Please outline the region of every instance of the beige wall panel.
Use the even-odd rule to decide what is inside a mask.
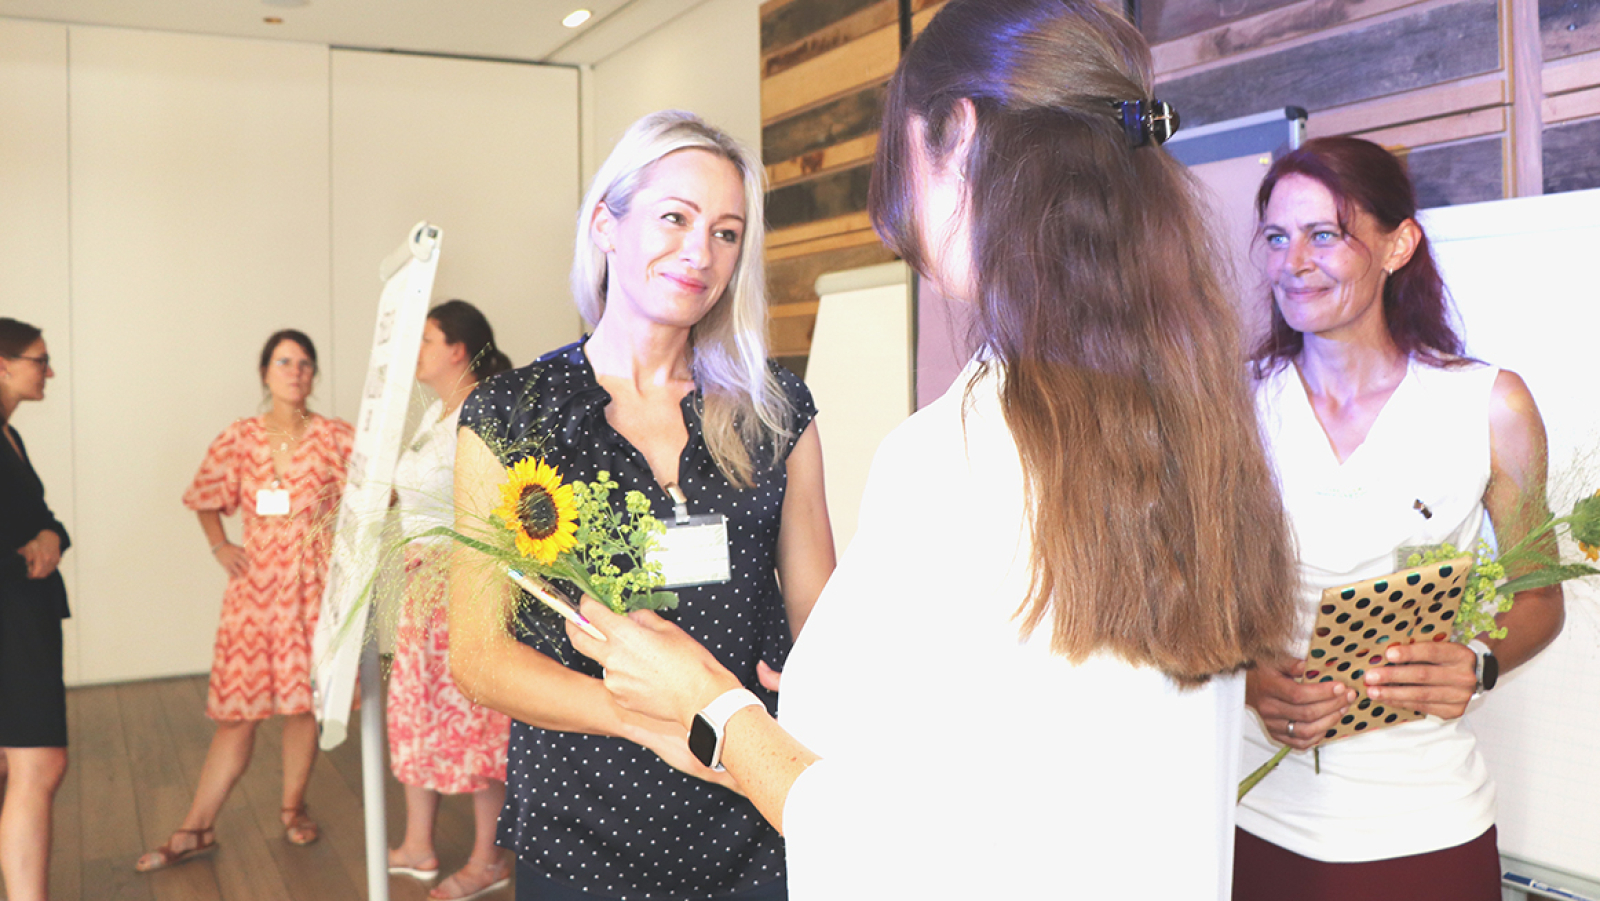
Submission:
[[[329,347],[328,50],[313,45],[75,27],[70,29],[74,415],[78,499],[78,612],[82,681],[100,682],[207,670],[225,576],[210,556],[194,517],[179,501],[210,441],[233,419],[258,412],[261,396],[255,361],[260,343],[272,329],[295,325]],[[336,386],[325,375],[312,406],[328,411]]]
[[[503,348],[519,366],[581,334],[567,286],[578,194],[578,73],[568,68],[334,50],[331,55],[332,137],[333,344],[329,364],[338,375],[334,410],[352,421],[357,414],[381,286],[378,267],[418,220],[426,220],[443,228],[443,241],[434,297],[468,299],[486,313]]]
[[[56,373],[43,403],[22,405],[13,422],[26,440],[30,457],[44,484],[51,508],[77,539],[73,484],[72,401],[74,378],[69,281],[67,27],[56,24],[0,18],[0,178],[0,207],[11,221],[27,227],[11,228],[0,246],[0,314],[20,319],[42,328]],[[78,656],[76,620],[64,621],[67,680],[77,682]],[[69,551],[60,564],[72,602],[77,602],[76,553]]]
[[[681,108],[695,112],[759,152],[761,145],[759,4],[753,0],[709,0],[643,39],[594,66],[595,97],[594,136],[595,167],[604,159],[629,125],[639,117],[662,108]],[[585,172],[585,187],[592,172]]]

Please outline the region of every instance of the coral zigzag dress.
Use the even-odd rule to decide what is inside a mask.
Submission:
[[[312,712],[310,673],[312,642],[329,560],[332,520],[344,483],[354,430],[349,423],[312,414],[286,472],[276,473],[264,423],[259,417],[236,420],[213,442],[183,501],[189,509],[240,515],[248,564],[245,574],[228,579],[215,646],[206,713],[212,720],[233,721]],[[287,488],[291,514],[265,515],[257,512],[258,490]]]

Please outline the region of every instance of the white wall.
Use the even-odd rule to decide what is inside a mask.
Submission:
[[[663,108],[687,108],[759,151],[761,145],[759,0],[707,0],[650,34],[594,65],[592,74],[594,106],[590,128],[595,159],[585,167],[585,182],[630,124],[643,115]]]
[[[0,243],[0,313],[41,327],[50,353],[57,360],[73,358],[73,336],[69,306],[68,131],[67,28],[59,24],[0,20],[0,182],[0,205],[13,225]],[[74,377],[69,367],[56,363],[57,377],[48,384],[46,402],[21,405],[12,421],[26,441],[32,461],[47,488],[47,502],[70,530],[75,518],[71,445]],[[68,676],[77,672],[76,621],[67,620],[63,626]],[[77,555],[69,551],[60,564],[70,596],[75,596]]]
[[[259,396],[255,364],[261,338],[276,328],[295,324],[321,343],[329,336],[326,47],[72,26],[69,35],[73,353],[67,364],[74,376],[78,583],[74,601],[81,654],[77,677],[87,683],[207,669],[222,585],[221,570],[208,556],[195,517],[178,503],[208,442],[232,419],[253,413]]]
[[[579,336],[581,327],[567,288],[578,199],[578,79],[576,69],[338,50],[332,52],[332,109],[334,354],[338,388],[334,410],[348,419],[356,415],[375,318],[379,264],[417,222],[424,219],[444,229],[434,297],[467,299],[486,312],[500,344],[518,366]]]
[[[502,342],[520,362],[579,333],[565,290],[577,189],[576,73],[570,69],[334,51],[325,46],[0,20],[0,206],[19,227],[0,246],[0,312],[43,326],[59,373],[46,403],[26,406],[18,417],[57,511],[76,539],[64,565],[75,615],[68,623],[67,679],[75,685],[207,670],[224,580],[181,497],[209,441],[232,419],[259,412],[261,397],[255,366],[261,340],[279,326],[301,327],[318,342],[325,364],[312,408],[353,417],[368,351],[379,263],[416,219],[427,218],[446,228],[440,291],[480,300],[500,329]]]

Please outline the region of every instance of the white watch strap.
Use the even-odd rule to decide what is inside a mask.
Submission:
[[[1468,642],[1467,647],[1474,652],[1476,657],[1475,666],[1475,675],[1478,681],[1474,688],[1474,698],[1481,696],[1486,690],[1483,685],[1484,672],[1484,658],[1488,655],[1492,654],[1492,650],[1480,639],[1474,638]]]
[[[723,735],[727,723],[733,714],[749,706],[764,706],[763,702],[751,691],[742,687],[727,691],[709,703],[700,713],[714,728],[718,736]]]

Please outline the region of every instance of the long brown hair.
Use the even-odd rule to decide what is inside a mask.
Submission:
[[[1339,214],[1339,224],[1349,241],[1352,213],[1357,208],[1370,214],[1385,233],[1392,232],[1407,220],[1415,221],[1418,211],[1414,187],[1399,159],[1382,147],[1364,139],[1340,136],[1313,139],[1274,162],[1262,180],[1255,201],[1258,222],[1263,218],[1274,188],[1282,178],[1295,173],[1316,180],[1333,195]],[[1452,325],[1447,292],[1433,257],[1427,235],[1418,224],[1419,241],[1409,260],[1383,282],[1382,308],[1389,334],[1400,352],[1441,368],[1472,362],[1465,355],[1464,344]],[[1269,293],[1270,330],[1250,355],[1258,377],[1270,374],[1298,356],[1304,345],[1303,335],[1289,326]]]
[[[929,159],[949,160],[956,110],[968,99],[976,110],[976,130],[962,174],[969,189],[977,339],[988,350],[988,369],[1001,378],[1001,404],[1022,459],[1032,514],[1032,586],[1018,614],[1025,634],[1050,621],[1054,651],[1074,661],[1105,650],[1192,684],[1281,652],[1293,627],[1293,565],[1282,508],[1257,430],[1235,318],[1214,271],[1215,250],[1186,171],[1157,146],[1131,146],[1116,100],[1151,100],[1150,54],[1139,33],[1096,0],[951,0],[910,48],[890,87],[871,189],[872,219],[887,243],[920,271],[930,271],[925,245],[917,230],[909,122],[923,120]]]

